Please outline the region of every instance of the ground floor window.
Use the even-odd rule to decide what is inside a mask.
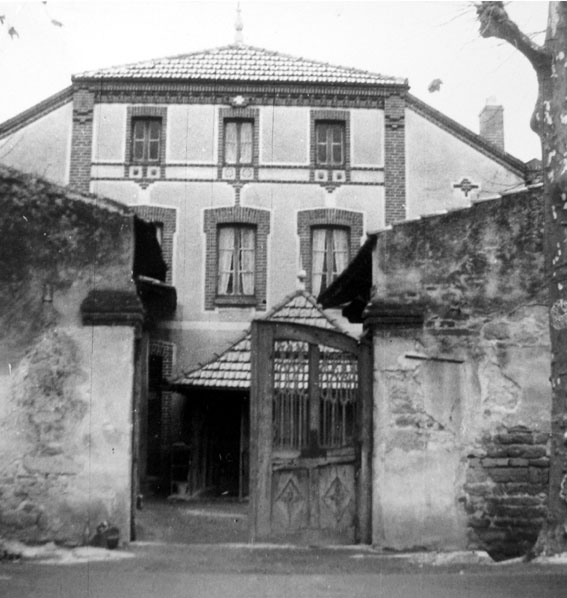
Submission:
[[[349,252],[350,241],[349,240],[349,232],[347,228],[327,227],[313,227],[312,232],[312,292],[316,297],[327,288],[347,266],[350,257]]]
[[[256,236],[255,227],[223,225],[218,228],[218,280],[217,293],[221,296],[253,296],[255,292],[255,268]]]

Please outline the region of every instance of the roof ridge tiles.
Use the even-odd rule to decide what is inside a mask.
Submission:
[[[72,80],[91,79],[169,79],[173,78],[198,80],[209,79],[216,81],[240,80],[267,82],[282,81],[302,83],[333,83],[375,85],[407,85],[407,79],[385,75],[351,66],[337,65],[324,61],[297,56],[256,46],[229,44],[199,51],[126,63],[95,70],[85,71],[74,75]]]

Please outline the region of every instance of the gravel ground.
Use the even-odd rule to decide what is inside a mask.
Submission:
[[[233,500],[185,501],[151,498],[144,501],[142,510],[136,511],[136,541],[144,541],[189,544],[244,543],[248,540],[248,503]]]

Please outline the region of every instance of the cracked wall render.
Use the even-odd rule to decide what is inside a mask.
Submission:
[[[375,373],[374,543],[389,548],[484,548],[498,559],[524,553],[534,543],[544,518],[549,461],[546,451],[550,422],[549,349],[548,322],[543,271],[541,202],[536,189],[441,217],[393,226],[393,231],[379,234],[376,255],[376,292],[369,310],[370,318],[379,316],[384,305],[421,305],[424,312],[424,328],[387,329],[374,326]]]
[[[103,519],[119,526],[122,539],[128,539],[130,514],[132,397],[134,328],[126,326],[82,326],[80,304],[93,288],[132,289],[133,239],[132,214],[100,198],[82,197],[35,178],[0,169],[0,202],[4,217],[0,222],[4,250],[0,255],[0,461],[0,536],[30,541],[54,540],[76,544],[88,540]],[[53,290],[52,300],[44,301],[45,284]]]

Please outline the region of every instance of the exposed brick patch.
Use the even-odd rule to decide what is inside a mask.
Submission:
[[[247,207],[235,206],[210,209],[205,210],[204,217],[204,230],[206,237],[205,284],[205,310],[214,310],[217,291],[218,254],[218,225],[223,224],[250,224],[256,227],[255,285],[255,300],[254,307],[258,310],[265,310],[267,303],[267,238],[270,231],[270,211]]]
[[[385,176],[385,224],[406,219],[406,174],[405,151],[405,97],[398,95],[390,95],[385,100],[384,110],[385,118],[385,130],[384,134],[385,156],[384,170]]]
[[[469,456],[465,488],[466,495],[465,506],[468,517],[470,547],[485,549],[496,559],[518,556],[527,552],[534,545],[546,515],[546,501],[549,476],[549,460],[546,447],[549,434],[532,431],[525,427],[519,426],[487,437],[482,449]]]
[[[148,205],[137,205],[131,206],[133,211],[141,218],[149,222],[163,225],[163,234],[161,246],[163,258],[167,265],[166,281],[169,285],[173,283],[173,249],[174,235],[176,231],[177,212],[175,208],[168,208],[160,206]]]
[[[73,116],[70,163],[69,186],[82,193],[88,193],[90,184],[92,152],[93,124],[94,94],[90,89],[78,87],[73,90]]]
[[[318,226],[331,226],[344,227],[349,229],[350,251],[350,259],[354,256],[360,247],[360,240],[363,235],[363,213],[333,208],[320,208],[322,209],[305,210],[298,212],[297,221],[297,230],[300,240],[300,254],[302,266],[305,270],[307,275],[306,280],[306,289],[311,292],[312,263],[312,228]]]

